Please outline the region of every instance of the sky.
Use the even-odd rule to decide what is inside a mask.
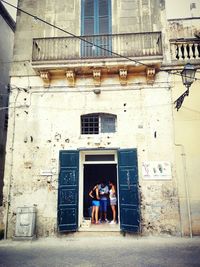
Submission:
[[[180,18],[189,17],[191,16],[190,11],[190,4],[191,0],[166,0],[166,7],[167,17],[168,19],[173,18]],[[16,11],[14,8],[7,6],[9,5],[4,4],[15,21],[16,17]],[[5,0],[8,2],[16,6],[17,4],[17,0]],[[200,11],[199,9],[199,13],[200,15]]]
[[[6,4],[2,2],[2,4],[4,4],[4,5],[14,20],[16,21],[16,9],[12,7],[11,7]],[[16,6],[17,6],[17,4],[18,0],[4,0],[7,2]]]

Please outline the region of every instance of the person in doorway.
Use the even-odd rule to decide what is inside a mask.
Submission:
[[[109,192],[110,204],[112,212],[113,218],[111,222],[109,223],[112,224],[116,224],[116,209],[117,201],[116,192],[116,188],[113,182],[114,181],[109,181],[109,186],[110,188]]]
[[[103,181],[104,182],[100,182],[102,183],[98,185],[100,200],[100,222],[108,222],[107,217],[107,209],[109,193],[109,189],[105,182]]]
[[[97,224],[99,223],[99,219],[98,218],[99,212],[100,202],[99,193],[98,184],[93,187],[93,189],[89,192],[89,196],[92,198],[92,207],[91,222]]]

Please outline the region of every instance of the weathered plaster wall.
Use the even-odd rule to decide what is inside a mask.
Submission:
[[[178,213],[178,202],[176,184],[174,176],[174,160],[173,135],[171,107],[171,95],[168,82],[168,74],[157,74],[154,85],[147,85],[144,74],[128,77],[128,86],[120,86],[118,75],[108,75],[102,78],[101,88],[101,94],[97,95],[93,93],[94,86],[92,77],[83,75],[78,77],[74,88],[69,87],[67,81],[58,77],[52,77],[50,88],[43,88],[42,82],[31,66],[32,38],[37,37],[57,36],[64,35],[56,30],[18,12],[14,54],[15,60],[22,61],[12,65],[12,83],[20,87],[27,88],[27,92],[16,89],[12,90],[11,100],[14,108],[10,110],[10,118],[7,151],[7,158],[4,193],[5,203],[10,202],[8,217],[8,237],[12,236],[14,231],[16,215],[16,208],[25,205],[37,205],[37,235],[44,235],[54,234],[57,230],[57,196],[59,167],[58,162],[59,151],[65,149],[90,148],[106,147],[138,148],[139,176],[141,199],[142,232],[146,234],[167,233],[176,234],[180,232]],[[112,1],[112,24],[114,33],[160,30],[164,24],[164,1],[116,1]],[[76,34],[80,34],[80,1],[25,1],[19,0],[19,7],[44,19]],[[98,137],[80,135],[80,115],[94,112],[105,112],[117,114],[117,132],[113,134],[102,134]],[[172,162],[172,179],[167,181],[145,181],[142,176],[141,165],[144,160],[160,160]],[[41,170],[51,169],[53,173],[52,177],[41,175]]]
[[[199,235],[200,229],[199,189],[197,185],[199,182],[199,172],[200,152],[199,138],[200,130],[199,104],[198,100],[200,96],[199,93],[199,59],[198,52],[196,58],[185,58],[185,61],[180,62],[176,61],[173,63],[183,67],[188,62],[192,63],[197,70],[196,75],[197,80],[191,85],[189,97],[185,97],[184,102],[178,112],[175,110],[173,111],[175,144],[176,152],[176,173],[179,197],[180,199],[180,218],[182,235]],[[185,19],[176,19],[168,21],[169,31],[169,39],[182,39],[193,38],[197,37],[200,31],[200,22],[199,18],[189,18]],[[186,89],[182,84],[181,76],[172,75],[171,80],[173,100],[174,102]],[[170,49],[174,49],[173,45]]]
[[[122,33],[141,32],[156,31],[160,31],[163,25],[162,21],[162,17],[165,16],[165,1],[149,0],[142,0],[144,1],[136,0],[121,0],[117,1],[113,1],[113,33]]]
[[[16,208],[25,205],[37,205],[37,235],[46,235],[53,234],[57,228],[57,196],[59,167],[58,162],[59,151],[67,149],[109,147],[131,148],[137,147],[139,159],[139,179],[141,194],[141,204],[142,230],[144,234],[153,233],[179,234],[178,205],[175,177],[168,181],[144,181],[141,172],[141,165],[144,160],[166,160],[172,162],[172,170],[174,160],[173,155],[171,105],[171,96],[166,80],[166,75],[158,74],[155,85],[149,86],[143,83],[143,87],[133,83],[126,87],[119,86],[118,77],[113,77],[107,80],[101,88],[101,94],[96,96],[93,92],[92,79],[78,79],[76,88],[70,88],[65,86],[66,81],[60,80],[52,80],[52,88],[44,89],[39,78],[30,80],[31,89],[27,92],[14,90],[12,96],[12,100],[18,108],[10,111],[10,124],[8,140],[6,172],[5,202],[7,197],[6,193],[10,182],[11,186],[9,217],[9,237],[13,234],[14,229]],[[100,137],[84,136],[80,135],[80,115],[93,112],[105,112],[117,114],[117,132],[113,134],[101,134]],[[42,176],[40,172],[46,169],[53,169],[53,177]],[[18,85],[26,83],[26,78],[13,78],[13,82]],[[143,78],[137,78],[138,82],[143,82]],[[14,139],[12,133],[14,129],[15,134]],[[97,139],[100,144],[96,145]]]
[[[170,39],[183,38],[195,38],[195,34],[196,34],[200,32],[200,19],[198,18],[192,18],[190,19],[172,19],[168,21],[169,31],[169,37]]]
[[[17,17],[17,27],[15,35],[14,54],[14,59],[17,61],[22,61],[16,63],[12,65],[12,75],[21,75],[25,76],[32,75],[36,75],[30,64],[32,57],[32,38],[63,36],[68,36],[67,34],[34,18],[23,13],[18,10]],[[23,10],[27,11],[34,16],[38,17],[47,22],[61,28],[66,31],[70,32],[76,35],[80,35],[80,16],[81,18],[79,0],[66,1],[56,0],[52,1],[48,0],[44,1],[29,1],[19,0],[18,6]]]
[[[183,234],[194,235],[200,235],[200,209],[199,205],[200,201],[199,186],[198,187],[199,182],[200,172],[199,168],[200,156],[200,145],[199,141],[200,129],[200,113],[199,100],[200,96],[199,87],[199,80],[200,76],[197,71],[196,76],[198,80],[193,83],[191,87],[189,96],[185,98],[182,106],[178,112],[174,110],[175,139],[176,152],[176,156],[177,176],[180,200],[181,217],[182,229]],[[184,92],[185,88],[182,84],[182,82],[178,76],[173,76],[173,99],[175,100]]]

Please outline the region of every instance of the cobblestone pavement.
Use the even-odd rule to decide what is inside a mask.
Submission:
[[[89,235],[81,237],[77,236],[69,236],[54,238],[44,238],[33,241],[12,241],[10,240],[0,241],[0,267],[85,267],[101,267],[99,266],[116,267],[176,267],[200,267],[200,237],[190,238],[184,238],[164,237],[160,238],[150,237],[144,237],[102,236],[98,237]]]

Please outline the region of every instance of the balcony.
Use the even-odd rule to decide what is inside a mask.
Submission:
[[[65,37],[39,38],[33,39],[32,62],[33,67],[37,69],[44,69],[44,67],[50,69],[53,67],[65,68],[77,66],[79,67],[85,64],[94,66],[104,64],[110,62],[111,66],[113,62],[121,62],[126,64],[128,61],[126,57],[133,59],[132,64],[134,64],[134,60],[156,62],[162,59],[162,41],[161,32],[148,32],[144,33],[117,34],[85,36],[75,37]]]
[[[139,73],[146,76],[148,83],[154,83],[155,74],[159,68],[162,61],[162,39],[161,32],[147,32],[145,33],[140,33],[118,34],[85,36],[75,37],[65,37],[39,38],[33,39],[32,61],[32,65],[36,72],[38,72],[44,83],[44,86],[48,87],[54,76],[66,77],[70,86],[74,86],[77,79],[79,77],[83,74],[93,78],[95,86],[101,86],[101,76],[110,74],[119,75],[120,84],[126,86],[128,75]]]
[[[171,53],[172,59],[172,63],[177,64],[177,63],[181,65],[186,63],[189,62],[193,63],[194,64],[200,64],[200,39],[196,38],[185,38],[181,39],[171,39],[170,42]]]

